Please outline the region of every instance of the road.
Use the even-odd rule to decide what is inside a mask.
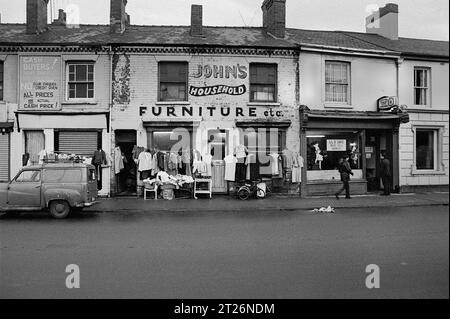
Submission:
[[[44,215],[21,215],[0,220],[0,298],[236,298],[449,298],[449,212],[446,206],[431,207],[339,210],[334,214],[319,214],[311,212],[250,211],[202,213],[93,213],[61,221],[53,220]],[[77,264],[80,270],[80,289],[66,289],[66,266],[70,264]],[[366,287],[366,265],[375,264],[380,267],[380,288],[371,290]]]

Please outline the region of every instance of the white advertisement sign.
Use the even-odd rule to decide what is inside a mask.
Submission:
[[[333,152],[342,151],[346,151],[347,149],[347,144],[345,139],[334,139],[332,140],[327,140],[327,151]]]

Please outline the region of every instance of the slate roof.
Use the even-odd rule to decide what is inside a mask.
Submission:
[[[417,56],[449,58],[449,42],[418,39],[401,38],[397,40],[390,40],[378,35],[362,33],[341,31],[327,31],[307,30],[287,28],[285,39],[277,39],[266,33],[264,29],[259,27],[204,27],[204,37],[191,37],[189,26],[129,26],[123,34],[110,34],[108,25],[81,25],[79,29],[71,29],[61,26],[49,25],[49,30],[39,35],[32,35],[26,34],[26,24],[0,24],[0,45],[81,45],[141,45],[152,46],[163,45],[202,46],[218,46],[256,48],[294,48],[298,45],[309,46],[316,46],[364,51],[371,51],[389,53],[395,52],[410,56]]]

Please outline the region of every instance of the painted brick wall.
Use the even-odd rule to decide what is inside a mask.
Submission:
[[[400,131],[400,187],[423,186],[449,185],[449,114],[416,113],[412,112],[410,114],[410,123],[401,126]],[[443,171],[439,172],[435,174],[431,173],[418,174],[413,172],[414,164],[414,134],[412,128],[415,126],[422,126],[439,128],[444,127],[439,147],[442,153],[442,163],[438,163],[439,166],[443,167]]]

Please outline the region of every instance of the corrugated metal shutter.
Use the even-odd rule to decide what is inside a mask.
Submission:
[[[79,131],[59,131],[59,143],[58,152],[66,154],[73,154],[81,156],[92,156],[97,149],[98,145],[98,132],[94,131],[83,132]]]
[[[9,134],[0,134],[0,182],[5,182],[9,180],[9,171],[10,167],[9,158],[10,149]]]

